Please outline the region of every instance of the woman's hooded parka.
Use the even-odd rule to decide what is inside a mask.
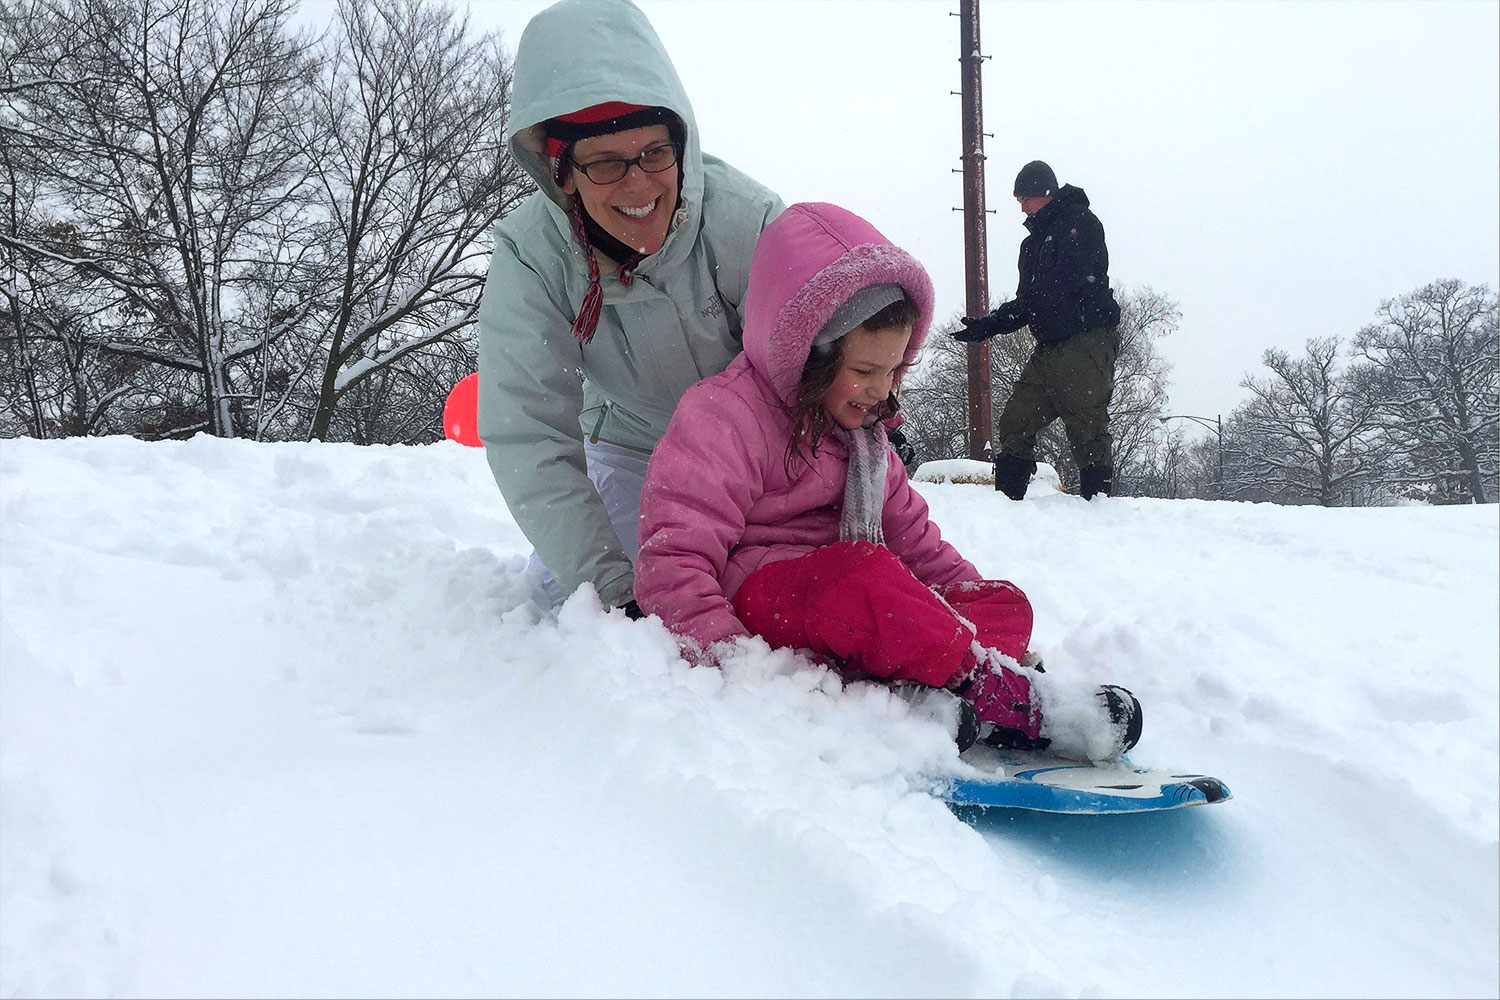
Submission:
[[[625,0],[564,0],[535,16],[522,34],[515,65],[509,133],[509,148],[540,189],[494,227],[495,245],[479,311],[479,430],[491,469],[511,513],[565,593],[591,581],[605,605],[618,606],[633,598],[633,570],[586,471],[584,437],[647,452],[664,432],[680,395],[696,380],[722,371],[740,349],[741,312],[750,261],[758,234],[783,206],[775,194],[702,150],[692,109],[670,60],[645,15]],[[544,146],[543,122],[611,101],[668,108],[683,124],[679,204],[663,247],[640,263],[628,288],[612,275],[602,277],[604,309],[587,344],[571,335],[573,321],[588,289],[588,265],[568,214],[570,199],[557,185]]]

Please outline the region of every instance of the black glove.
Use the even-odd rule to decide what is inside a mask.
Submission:
[[[977,343],[988,339],[1000,333],[1000,322],[995,311],[980,317],[962,317],[962,328],[951,334],[956,340],[968,343]]]
[[[963,342],[980,342],[996,335],[1014,332],[1027,323],[1025,312],[1020,300],[1013,299],[1003,304],[983,317],[966,317],[962,318],[963,328],[953,334],[954,338]]]
[[[646,617],[644,613],[639,606],[636,600],[632,600],[621,606],[622,609],[630,620],[640,620]]]

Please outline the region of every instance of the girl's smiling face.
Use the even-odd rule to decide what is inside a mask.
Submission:
[[[847,429],[859,429],[872,408],[885,401],[905,370],[904,357],[913,330],[909,324],[873,331],[864,326],[857,327],[839,341],[841,361],[837,376],[823,398],[824,407],[835,422]]]

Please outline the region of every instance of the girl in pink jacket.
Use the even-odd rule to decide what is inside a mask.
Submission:
[[[1008,582],[987,580],[943,538],[886,439],[886,428],[899,422],[894,387],[916,358],[932,320],[933,291],[925,269],[863,219],[834,205],[807,203],[791,206],[764,230],[754,252],[744,306],[743,351],[723,373],[698,382],[683,396],[649,463],[642,499],[635,595],[643,611],[655,615],[708,660],[716,643],[755,633],[774,646],[807,649],[846,673],[945,688],[972,705],[988,742],[1095,759],[1119,756],[1140,737],[1140,704],[1123,688],[1069,689],[1038,669],[1022,668],[1033,622],[1025,594]]]

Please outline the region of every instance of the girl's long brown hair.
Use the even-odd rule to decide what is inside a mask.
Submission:
[[[808,461],[817,454],[817,448],[832,422],[822,401],[836,380],[842,366],[845,339],[841,337],[831,350],[811,352],[802,372],[791,414],[793,428],[785,458],[785,468],[789,476],[793,475],[794,462],[798,459]],[[911,326],[920,315],[915,305],[904,294],[902,299],[890,304],[861,324],[864,329],[875,331]],[[888,417],[900,409],[894,386],[883,405],[881,417]],[[808,450],[808,457],[803,456],[804,443]]]

